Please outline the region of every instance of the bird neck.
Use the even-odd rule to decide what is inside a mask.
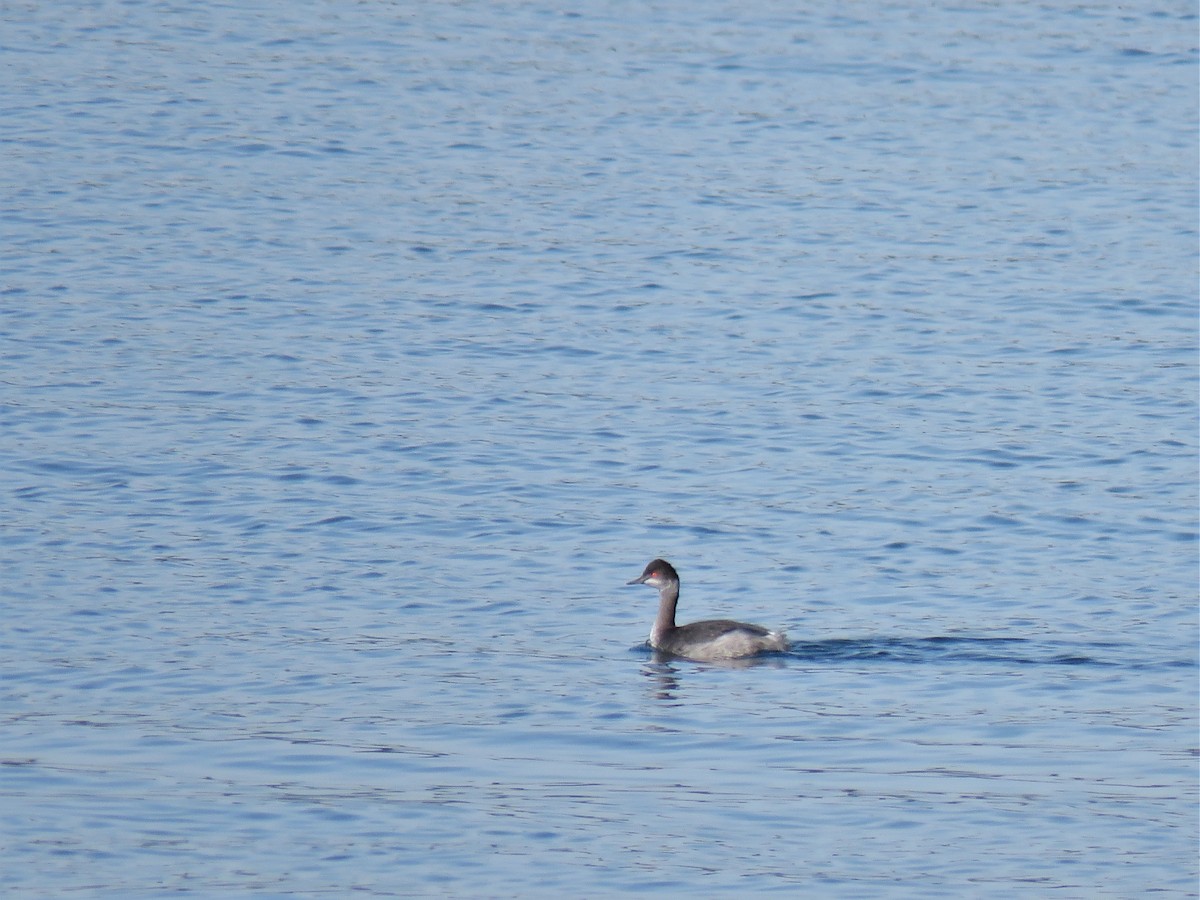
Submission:
[[[675,629],[675,614],[680,590],[678,582],[671,582],[660,588],[660,603],[657,616],[651,634],[651,642],[656,643],[664,636]]]

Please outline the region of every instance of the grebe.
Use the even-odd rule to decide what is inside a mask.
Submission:
[[[680,589],[680,578],[673,566],[663,559],[656,559],[647,564],[642,575],[626,584],[647,584],[660,590],[660,603],[657,617],[650,633],[649,644],[655,649],[678,656],[696,660],[716,660],[741,658],[766,652],[787,650],[788,644],[784,633],[771,631],[760,626],[728,620],[707,620],[680,626],[675,625],[675,615]]]

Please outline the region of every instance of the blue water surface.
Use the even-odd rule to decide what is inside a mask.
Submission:
[[[1197,17],[1194,3],[1106,4],[721,3],[645,4],[16,4],[1,9],[0,174],[0,890],[7,896],[434,896],[1191,897],[1198,896]],[[645,646],[654,592],[624,585],[655,555],[669,558],[683,575],[682,618],[736,617],[789,631],[791,651],[728,667],[655,657]]]

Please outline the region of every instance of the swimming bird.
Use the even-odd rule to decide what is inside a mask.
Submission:
[[[649,636],[649,646],[666,653],[695,660],[717,660],[743,658],[765,652],[787,650],[788,644],[785,635],[756,625],[727,620],[707,620],[680,626],[675,625],[675,614],[680,591],[680,579],[674,567],[664,559],[653,559],[645,568],[641,576],[626,584],[645,584],[658,588],[660,595],[659,611]]]

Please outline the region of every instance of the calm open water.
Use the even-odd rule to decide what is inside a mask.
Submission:
[[[6,4],[0,12],[3,141],[0,325],[0,889],[7,897],[780,895],[826,897],[1193,897],[1197,892],[1197,16],[1194,2],[1069,4],[727,3]],[[741,668],[654,659],[642,645],[655,609],[653,591],[622,586],[658,554],[682,570],[684,619],[733,616],[789,630],[794,650]]]

